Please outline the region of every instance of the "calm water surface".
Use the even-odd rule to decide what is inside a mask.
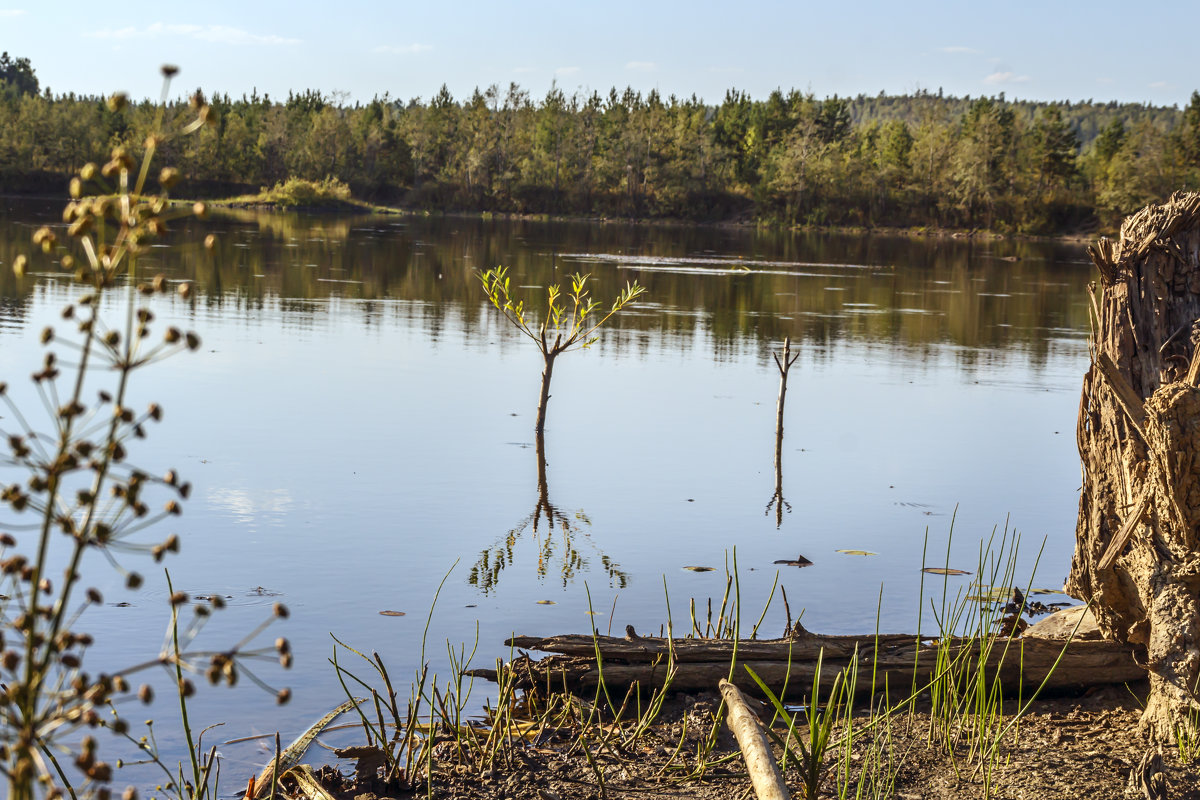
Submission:
[[[809,629],[830,633],[863,632],[882,629],[915,630],[925,531],[940,564],[956,507],[952,565],[973,570],[980,539],[1006,524],[1020,533],[1023,583],[1042,549],[1035,584],[1060,587],[1070,562],[1080,469],[1073,436],[1080,378],[1086,368],[1086,284],[1091,274],[1079,245],[784,234],[739,230],[386,217],[311,217],[244,213],[179,230],[150,268],[197,283],[193,301],[156,300],[158,318],[197,329],[204,347],[141,373],[135,396],[164,405],[167,417],[133,456],[150,471],[175,466],[196,488],[183,516],[159,531],[180,533],[184,552],[168,564],[178,589],[229,596],[231,606],[201,637],[213,646],[228,646],[283,600],[293,613],[277,630],[293,642],[296,666],[289,674],[265,663],[259,677],[295,689],[294,701],[280,711],[255,687],[203,692],[196,713],[207,722],[225,722],[212,741],[281,729],[286,741],[344,698],[330,665],[331,633],[363,650],[377,650],[402,680],[417,669],[423,628],[439,583],[448,576],[429,625],[427,660],[444,675],[446,642],[478,642],[477,666],[491,665],[509,635],[635,628],[656,633],[670,610],[677,626],[687,624],[689,599],[721,598],[735,549],[746,612],[756,619],[777,577]],[[591,272],[599,299],[635,278],[648,288],[645,301],[617,320],[590,351],[566,355],[556,366],[546,434],[548,498],[568,530],[530,523],[539,502],[533,422],[541,364],[535,349],[483,302],[476,271],[504,263],[535,305],[538,289],[575,271]],[[39,330],[53,321],[74,290],[52,270],[16,282],[8,265],[37,225],[57,218],[59,202],[0,201],[0,377],[16,387],[40,362]],[[165,581],[143,560],[122,558],[148,574],[147,589],[132,594],[102,561],[88,575],[110,601],[83,625],[100,636],[91,667],[132,663],[159,649],[166,621]],[[777,518],[773,456],[778,373],[771,355],[787,336],[799,354],[789,386],[782,470],[783,514]],[[262,742],[225,746],[227,780],[237,784],[262,756]],[[155,713],[164,750],[176,747],[165,701]],[[763,629],[776,636],[785,621],[776,598]],[[815,562],[803,571],[772,564],[799,554]],[[196,243],[209,231],[219,236],[211,256]],[[875,556],[841,555],[839,548],[873,551]]]

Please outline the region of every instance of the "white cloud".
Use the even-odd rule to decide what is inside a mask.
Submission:
[[[957,45],[953,46],[947,46],[939,48],[941,52],[949,54],[981,54],[982,51],[966,46]]]
[[[626,63],[625,68],[629,70],[642,71],[653,71],[657,66],[655,62],[643,61],[631,61]]]
[[[580,71],[580,67],[576,66],[570,66],[566,67],[560,67],[555,70],[555,75],[560,76],[565,76],[572,75]]]
[[[292,45],[301,43],[301,40],[272,34],[254,34],[241,29],[223,25],[206,25],[153,23],[143,28],[127,27],[116,29],[104,29],[85,34],[91,38],[121,40],[141,38],[178,37],[190,38],[213,43],[237,45]]]
[[[1166,88],[1169,84],[1165,81],[1156,81],[1148,84],[1149,88],[1157,89]]]
[[[414,43],[405,45],[382,45],[374,48],[374,52],[403,55],[413,55],[432,51],[434,49],[432,45],[420,43]]]
[[[985,83],[992,85],[998,85],[1014,83],[1024,83],[1031,80],[1030,76],[1026,75],[1018,75],[1010,71],[999,71],[991,74],[983,79]]]
[[[513,69],[513,72],[520,74],[525,74],[535,72],[536,68],[528,66],[518,66]]]
[[[23,9],[0,9],[0,18],[12,18],[24,15],[27,12]]]

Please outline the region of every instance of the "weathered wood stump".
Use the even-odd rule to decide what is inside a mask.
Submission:
[[[1136,659],[1148,669],[1152,692],[1141,722],[1157,739],[1169,741],[1180,725],[1195,726],[1200,658],[1200,393],[1200,359],[1195,356],[1200,337],[1200,193],[1176,193],[1167,204],[1144,208],[1125,221],[1117,244],[1102,240],[1088,251],[1101,274],[1099,292],[1093,292],[1092,364],[1084,380],[1077,431],[1083,478],[1074,557],[1067,592],[1090,602],[1104,636],[1133,646]]]

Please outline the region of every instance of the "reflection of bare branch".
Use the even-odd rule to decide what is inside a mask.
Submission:
[[[768,515],[774,506],[776,514],[777,528],[781,527],[784,509],[790,514],[793,507],[783,498],[782,473],[782,452],[784,428],[784,408],[786,396],[788,375],[791,367],[799,357],[799,353],[792,354],[790,348],[790,338],[785,338],[781,358],[779,354],[771,352],[780,372],[780,385],[777,406],[777,418],[774,465],[775,469],[775,491],[764,512]]]
[[[562,511],[551,502],[549,497],[544,442],[544,438],[539,432],[537,440],[538,480],[538,497],[533,511],[507,533],[499,543],[483,551],[469,574],[468,582],[486,594],[496,587],[502,571],[515,562],[516,543],[525,531],[531,529],[536,543],[538,557],[537,574],[540,581],[550,573],[552,564],[557,564],[556,570],[564,587],[589,565],[589,560],[575,547],[574,536],[581,533],[598,555],[602,566],[611,583],[622,589],[628,584],[628,576],[618,564],[598,549],[580,525],[590,527],[591,523],[582,509],[571,516]]]

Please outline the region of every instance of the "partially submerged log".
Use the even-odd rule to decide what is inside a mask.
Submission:
[[[733,640],[593,636],[584,634],[544,638],[516,637],[506,643],[511,647],[555,653],[538,661],[524,655],[505,665],[506,677],[521,688],[593,693],[602,679],[609,689],[637,685],[648,689],[666,686],[675,691],[711,690],[720,680],[730,676],[736,648]],[[800,630],[793,639],[737,641],[732,683],[744,689],[757,689],[743,665],[753,670],[775,692],[797,697],[810,693],[821,657],[821,684],[826,690],[857,653],[856,691],[868,691],[888,685],[893,691],[925,686],[936,675],[938,643],[907,634],[876,636],[825,636]],[[947,643],[952,655],[978,661],[986,648],[986,674],[997,675],[1004,690],[1040,687],[1063,689],[1142,680],[1146,672],[1134,662],[1128,647],[1106,640],[1069,640],[1025,636],[1017,638],[996,637],[989,640],[955,640]],[[496,670],[469,670],[469,675],[497,680]]]
[[[1200,360],[1196,354],[1200,339],[1200,194],[1177,193],[1164,205],[1146,207],[1125,221],[1117,244],[1104,240],[1088,250],[1101,276],[1099,295],[1093,297],[1093,363],[1084,380],[1077,432],[1083,477],[1074,556],[1067,591],[1090,602],[1105,637],[1129,644],[1150,673],[1151,693],[1141,721],[1161,740],[1170,741],[1178,725],[1190,725],[1200,707],[1197,698],[1200,664],[1200,393]]]

